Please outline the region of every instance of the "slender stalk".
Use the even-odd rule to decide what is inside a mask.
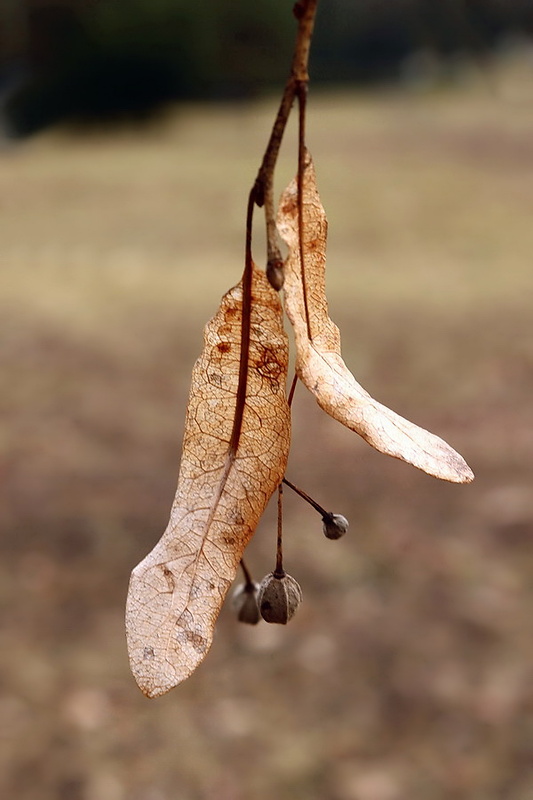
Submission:
[[[246,222],[245,266],[243,274],[242,301],[241,345],[239,371],[235,413],[228,454],[228,470],[235,458],[240,440],[247,390],[249,359],[252,298],[252,226],[254,205],[265,206],[267,233],[267,251],[268,263],[272,265],[283,263],[277,239],[273,195],[273,177],[283,136],[295,97],[299,95],[300,87],[307,84],[309,78],[307,70],[310,46],[318,0],[298,0],[294,7],[293,12],[298,20],[298,28],[291,71],[284,90],[281,102],[265,153],[255,181],[248,198]]]
[[[304,306],[308,339],[312,341],[312,333],[311,328],[307,293],[305,263],[304,232],[303,205],[303,188],[306,163],[305,124],[306,116],[307,84],[302,82],[298,87],[299,124],[298,147],[297,199],[298,225],[299,251]]]
[[[265,206],[265,213],[267,244],[267,265],[275,265],[283,261],[277,238],[273,191],[273,182],[275,169],[283,137],[294,101],[299,94],[300,86],[307,86],[309,80],[308,69],[309,54],[318,0],[299,0],[293,8],[293,12],[298,21],[298,27],[294,52],[290,75],[286,83],[278,111],[253,189],[255,202],[260,207]]]
[[[245,266],[242,281],[241,344],[239,366],[239,372],[234,420],[230,439],[228,456],[230,461],[233,461],[236,455],[240,440],[247,390],[250,341],[251,313],[252,303],[252,280],[253,274],[252,251],[251,247],[254,204],[254,193],[253,188],[249,194],[246,221]]]
[[[282,511],[283,495],[283,487],[281,483],[278,488],[278,512],[277,535],[276,560],[276,564],[274,573],[275,577],[282,578],[285,574],[283,563],[282,538],[282,519],[283,515]]]
[[[243,559],[241,559],[240,564],[244,576],[246,587],[245,585],[245,589],[254,589],[254,582],[250,573]]]
[[[289,407],[291,407],[296,387],[298,379],[298,377],[296,373],[295,373],[292,381],[288,397],[288,403]]]
[[[303,490],[296,486],[286,478],[284,477],[282,481],[307,502],[323,517],[329,518],[331,515],[331,513],[327,511],[305,492]]]
[[[292,72],[284,89],[283,95],[265,152],[253,188],[255,202],[261,208],[264,204],[267,242],[267,264],[272,265],[283,261],[277,238],[273,182],[275,168],[285,130],[295,98],[295,88]]]
[[[308,82],[309,78],[308,71],[309,52],[313,33],[318,0],[298,0],[295,4],[293,11],[295,16],[299,21],[298,37],[292,64],[292,73],[298,81]]]

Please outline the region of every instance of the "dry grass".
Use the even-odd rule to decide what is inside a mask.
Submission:
[[[287,564],[303,585],[306,603],[288,628],[242,629],[224,608],[213,650],[196,674],[172,694],[151,703],[139,695],[128,673],[123,632],[123,605],[130,568],[150,549],[164,527],[174,490],[189,370],[200,348],[202,324],[242,269],[244,203],[272,120],[273,105],[184,109],[153,129],[77,138],[58,131],[3,154],[1,175],[2,359],[1,505],[0,794],[22,800],[293,800],[529,800],[533,795],[531,752],[533,732],[531,601],[533,510],[532,478],[533,300],[533,107],[474,85],[430,96],[325,95],[312,98],[309,138],[330,223],[330,289],[333,314],[342,327],[347,358],[367,387],[388,404],[451,440],[478,473],[472,487],[447,486],[377,454],[322,415],[302,390],[297,395],[291,476],[326,505],[351,517],[352,532],[339,543],[325,541],[313,512],[287,496]],[[259,575],[271,568],[275,537],[269,514],[251,546],[250,562]],[[291,175],[293,143],[280,169],[285,179]]]

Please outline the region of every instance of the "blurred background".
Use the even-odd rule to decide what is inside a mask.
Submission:
[[[246,0],[98,0],[3,0],[0,16],[0,96],[7,97],[7,129],[14,135],[26,135],[64,118],[85,121],[123,118],[142,121],[164,103],[186,99],[249,99],[277,88],[286,77],[294,35],[290,0],[251,3]],[[386,81],[425,81],[436,78],[453,78],[465,60],[483,61],[533,34],[533,2],[527,0],[396,0],[392,3],[376,0],[355,3],[350,0],[329,0],[320,4],[313,50],[313,85],[337,83],[374,85]]]
[[[301,386],[295,394],[293,444],[288,476],[326,507],[350,517],[351,531],[337,543],[325,540],[317,514],[286,491],[286,567],[303,586],[304,603],[288,627],[239,625],[227,603],[222,611],[213,648],[194,676],[155,702],[144,699],[129,676],[122,615],[130,570],[152,547],[165,527],[175,489],[190,371],[202,345],[202,327],[243,269],[245,203],[265,147],[291,56],[294,31],[290,2],[248,3],[243,1],[27,2],[3,0],[0,9],[1,118],[0,218],[2,423],[0,438],[0,794],[22,800],[378,800],[532,800],[533,652],[531,617],[533,574],[533,329],[533,53],[531,0],[321,1],[312,59],[308,136],[329,221],[328,290],[331,314],[342,330],[345,359],[363,385],[382,402],[446,439],[465,456],[477,475],[471,487],[445,484],[379,454],[323,414]],[[269,508],[246,558],[257,579],[274,567],[275,515]],[[291,127],[279,166],[278,191],[295,172],[295,132]],[[262,229],[258,222],[254,258],[263,264]]]

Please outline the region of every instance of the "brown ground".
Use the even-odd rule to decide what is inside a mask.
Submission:
[[[532,800],[533,648],[531,621],[533,562],[533,324],[533,93],[529,84],[497,77],[493,87],[468,83],[460,90],[427,96],[312,96],[308,134],[330,223],[329,280],[332,313],[343,332],[346,359],[367,389],[394,409],[443,436],[465,455],[478,477],[469,488],[444,484],[379,454],[326,417],[300,387],[296,398],[290,476],[329,508],[349,516],[352,529],[340,542],[325,541],[317,516],[294,496],[286,496],[286,566],[302,583],[306,601],[288,628],[239,626],[224,607],[213,648],[196,674],[166,697],[148,702],[138,691],[128,672],[123,630],[123,608],[129,572],[162,533],[173,496],[190,368],[200,348],[202,325],[242,269],[244,202],[270,128],[274,106],[184,110],[155,129],[78,139],[57,132],[3,153],[0,182],[2,361],[0,632],[0,796],[22,800],[396,800]],[[249,563],[259,577],[272,567],[275,527],[270,510],[250,547]],[[290,146],[281,173],[292,173]]]

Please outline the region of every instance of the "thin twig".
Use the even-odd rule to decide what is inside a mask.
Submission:
[[[277,577],[283,577],[285,574],[283,566],[282,535],[283,504],[283,487],[281,482],[278,488],[278,512],[277,533],[276,564],[274,574]]]
[[[301,489],[296,486],[285,477],[284,477],[282,482],[287,485],[296,493],[305,500],[323,517],[329,518],[331,515],[331,513],[327,511],[305,492]]]
[[[288,404],[291,408],[298,379],[298,377],[296,373],[295,373],[293,378],[288,396]]]
[[[301,86],[309,82],[308,68],[309,52],[318,0],[301,0],[295,4],[293,12],[298,20],[298,28],[290,76],[286,83],[281,101],[266,150],[254,184],[254,198],[257,205],[265,208],[267,243],[267,264],[273,264],[283,261],[277,238],[273,191],[273,182],[275,169],[283,137],[293,104]]]
[[[304,178],[306,166],[306,156],[307,158],[305,131],[307,88],[307,83],[300,83],[298,89],[299,122],[298,131],[298,158],[297,191],[298,234],[299,246],[299,253],[304,307],[308,339],[312,342],[312,335],[308,302],[307,291],[305,261],[303,205],[304,206],[303,196]]]
[[[253,188],[249,195],[247,210],[246,225],[245,266],[242,281],[241,345],[239,364],[239,372],[234,420],[229,445],[229,457],[230,461],[235,458],[240,440],[247,391],[249,358],[252,297],[252,280],[253,274],[252,251],[251,247],[254,204]]]
[[[319,0],[298,0],[294,7],[293,11],[299,22],[291,71],[284,90],[281,102],[258,174],[249,195],[247,208],[246,227],[245,265],[242,283],[242,297],[241,348],[235,414],[229,446],[227,470],[235,459],[240,440],[247,390],[249,360],[253,270],[251,245],[253,213],[254,205],[265,206],[267,233],[267,255],[269,264],[282,263],[282,258],[277,239],[273,198],[273,176],[284,132],[294,100],[298,94],[300,86],[307,85],[308,78],[307,66],[317,4]]]
[[[255,585],[251,575],[243,559],[241,559],[240,564],[245,580],[245,585],[246,583],[245,589],[250,589],[255,588]]]

